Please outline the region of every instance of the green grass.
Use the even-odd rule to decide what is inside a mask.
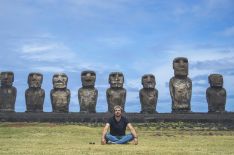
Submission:
[[[185,124],[180,122],[178,123],[166,123],[144,124],[134,124],[139,136],[139,144],[137,145],[128,144],[124,145],[101,145],[100,140],[103,124],[63,124],[41,123],[0,123],[0,155],[74,155],[83,154],[98,155],[109,154],[113,155],[150,154],[173,154],[177,155],[198,154],[209,154],[213,155],[220,154],[234,154],[234,130],[222,126],[209,124],[208,126],[204,126],[204,124]],[[91,142],[95,142],[95,144],[88,144]]]

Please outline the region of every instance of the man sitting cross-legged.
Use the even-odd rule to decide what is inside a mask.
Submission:
[[[114,144],[125,144],[131,141],[136,145],[138,144],[137,134],[135,130],[126,117],[122,116],[122,110],[121,106],[118,106],[118,105],[114,107],[114,116],[110,118],[103,129],[102,136],[101,144],[107,144],[105,143]],[[126,128],[127,126],[130,130],[131,134],[125,134]],[[107,132],[110,127],[110,133],[107,133]]]

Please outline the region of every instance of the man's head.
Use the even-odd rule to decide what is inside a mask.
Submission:
[[[120,117],[122,113],[122,109],[123,110],[121,106],[117,105],[115,106],[114,107],[114,114],[116,117]]]

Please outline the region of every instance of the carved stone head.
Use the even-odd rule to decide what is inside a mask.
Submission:
[[[30,73],[28,76],[28,84],[30,88],[41,88],[41,86],[43,79],[43,75],[40,73]]]
[[[54,74],[53,79],[53,86],[56,90],[56,88],[61,89],[67,88],[68,77],[67,76],[65,73],[56,73],[58,74]]]
[[[178,57],[174,59],[173,62],[174,75],[177,76],[187,76],[188,74],[188,59],[184,57]]]
[[[141,81],[144,88],[155,88],[156,83],[155,78],[155,76],[151,74],[146,74],[142,76],[142,81]]]
[[[81,74],[81,78],[83,88],[84,87],[94,87],[96,78],[96,73],[93,71],[83,71]]]
[[[208,78],[209,82],[211,87],[223,87],[223,76],[219,74],[210,74]]]
[[[4,86],[12,86],[14,81],[14,73],[9,71],[10,72],[1,72],[1,85]]]
[[[109,83],[112,88],[122,88],[123,86],[124,81],[124,77],[123,73],[119,72],[113,72],[109,74]]]

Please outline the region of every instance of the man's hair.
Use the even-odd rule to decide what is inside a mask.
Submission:
[[[119,109],[122,111],[123,110],[121,106],[120,105],[116,105],[115,107],[114,105],[114,110]]]

